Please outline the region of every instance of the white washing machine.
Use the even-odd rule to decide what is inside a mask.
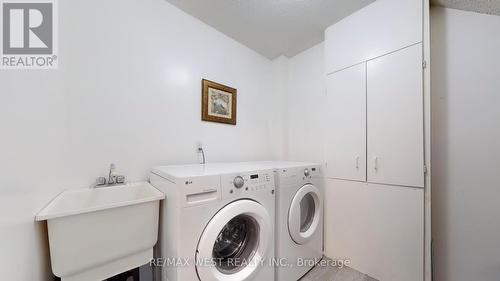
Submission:
[[[320,164],[295,162],[248,162],[263,167],[273,168],[275,176],[276,196],[275,253],[276,259],[281,260],[280,265],[276,267],[276,281],[287,281],[298,280],[314,267],[315,263],[319,262],[323,256],[323,223],[324,211],[323,207],[324,197],[324,186]]]
[[[155,262],[157,269],[156,280],[171,281],[230,281],[247,281],[251,280],[266,281],[274,281],[274,269],[270,261],[274,256],[274,214],[275,194],[273,170],[260,170],[253,165],[241,164],[207,164],[203,165],[168,166],[153,168],[150,177],[151,184],[165,193],[166,197],[161,206],[160,229],[159,241],[155,250]]]

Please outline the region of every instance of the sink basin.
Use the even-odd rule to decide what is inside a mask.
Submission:
[[[156,243],[158,235],[159,205],[160,201],[165,195],[146,182],[140,182],[101,188],[72,190],[63,191],[35,216],[37,221],[47,220],[50,254],[53,273],[64,281],[91,281],[102,280],[144,264],[148,263],[153,256],[153,247]]]

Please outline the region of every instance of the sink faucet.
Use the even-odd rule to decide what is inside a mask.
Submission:
[[[108,184],[115,184],[116,180],[116,165],[113,163],[111,163],[108,175]]]
[[[124,184],[125,182],[125,176],[117,174],[116,169],[116,165],[112,163],[111,162],[110,167],[108,174],[108,178],[104,177],[98,177],[96,181],[96,183],[94,187],[111,186],[111,185]]]

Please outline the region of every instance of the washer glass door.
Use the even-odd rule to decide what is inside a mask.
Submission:
[[[256,220],[252,217],[246,214],[242,214],[235,217],[228,222],[219,233],[214,244],[212,256],[215,260],[216,267],[222,272],[228,274],[232,274],[237,272],[243,268],[237,261],[250,261],[255,253],[259,243],[259,226]]]
[[[196,255],[198,275],[201,281],[212,280],[242,280],[251,280],[264,264],[267,254],[270,240],[272,240],[272,221],[267,211],[262,205],[250,200],[238,200],[226,206],[222,209],[214,216],[205,229],[200,239]]]
[[[294,197],[290,206],[288,217],[288,226],[290,235],[296,244],[305,244],[316,232],[320,223],[322,208],[322,202],[319,190],[313,185],[307,184],[298,190]]]

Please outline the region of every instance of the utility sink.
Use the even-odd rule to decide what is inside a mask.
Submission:
[[[36,215],[36,221],[47,221],[50,252],[53,273],[64,281],[91,281],[102,280],[144,264],[148,263],[153,256],[153,247],[156,243],[158,237],[159,207],[160,200],[164,199],[164,194],[145,182],[90,189],[67,190],[61,193]]]

